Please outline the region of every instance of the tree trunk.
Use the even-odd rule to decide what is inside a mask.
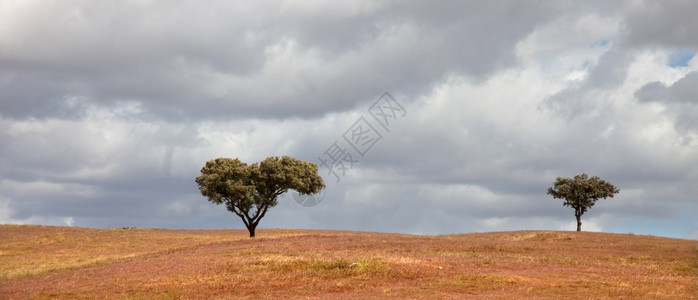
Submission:
[[[254,238],[255,236],[255,232],[256,226],[252,225],[251,225],[246,228],[248,229],[250,236],[250,238]]]
[[[581,231],[581,215],[576,215],[577,223],[577,231]]]

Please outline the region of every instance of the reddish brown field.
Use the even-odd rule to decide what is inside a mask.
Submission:
[[[611,298],[642,299],[653,298],[698,299],[698,241],[631,235],[579,232],[532,231],[484,233],[436,236],[422,236],[361,232],[275,229],[257,231],[257,238],[251,239],[241,230],[88,229],[84,228],[0,225],[0,299],[64,298],[168,299],[249,298],[508,298]]]

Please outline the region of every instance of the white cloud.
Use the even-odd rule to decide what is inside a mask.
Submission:
[[[16,212],[10,207],[12,201],[8,198],[0,197],[0,224],[12,224],[16,225],[35,224],[50,225],[69,226],[73,226],[74,222],[75,221],[73,217],[62,217],[64,218],[46,216],[32,215],[28,217],[24,218],[19,218],[15,217]]]
[[[689,239],[698,240],[698,229],[695,229],[685,236],[684,238]]]
[[[63,195],[77,197],[94,197],[98,195],[98,192],[93,188],[89,186],[77,184],[66,184],[44,181],[22,182],[10,180],[3,180],[0,184],[0,190],[21,197],[45,197],[49,198],[55,195]]]
[[[10,224],[12,223],[11,219],[13,212],[9,207],[10,201],[9,199],[0,197],[0,224]]]
[[[622,19],[618,16],[601,16],[596,13],[591,13],[577,16],[575,15],[563,15],[542,27],[534,31],[517,45],[517,54],[522,58],[536,57],[541,58],[545,56],[559,55],[559,52],[571,52],[578,55],[586,55],[603,50],[607,44],[611,44],[616,37],[621,27]]]
[[[583,217],[582,221],[582,225],[581,229],[582,231],[597,232],[604,232],[603,228],[595,218],[590,218],[589,220],[585,220]],[[576,220],[574,221],[569,222],[563,226],[560,226],[556,228],[559,230],[573,231],[576,230],[577,225]]]

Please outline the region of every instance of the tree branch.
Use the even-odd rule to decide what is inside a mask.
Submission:
[[[263,218],[267,211],[269,206],[267,205],[265,205],[263,210],[262,213],[259,217],[254,223],[255,226],[257,226],[257,225],[262,218]]]

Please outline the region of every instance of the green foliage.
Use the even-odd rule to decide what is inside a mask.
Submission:
[[[600,199],[609,197],[613,198],[614,194],[619,193],[619,189],[609,182],[602,180],[596,176],[590,177],[586,173],[574,176],[574,178],[567,178],[557,177],[553,187],[548,188],[547,194],[551,195],[557,199],[565,199],[563,205],[572,207],[575,211],[575,216],[577,219],[577,231],[581,231],[581,216]]]
[[[250,233],[250,237],[254,237],[254,230],[269,208],[277,205],[277,197],[289,190],[295,190],[304,195],[319,193],[324,187],[323,179],[318,175],[316,164],[299,160],[286,156],[280,157],[269,157],[260,162],[249,165],[237,159],[219,158],[208,161],[201,170],[202,175],[195,178],[202,195],[215,204],[224,204],[228,210],[234,213],[242,219]]]

